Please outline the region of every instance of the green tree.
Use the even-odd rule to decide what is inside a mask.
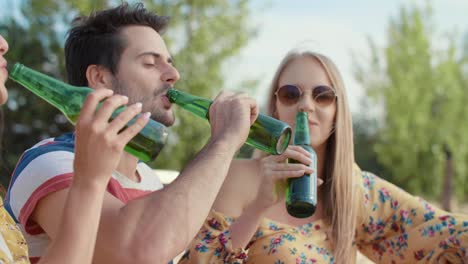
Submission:
[[[212,98],[223,88],[222,64],[229,58],[236,55],[254,33],[253,29],[248,25],[249,19],[248,1],[244,0],[229,1],[225,0],[212,0],[208,1],[168,1],[154,7],[158,10],[168,10],[172,18],[171,23],[173,31],[168,35],[170,47],[175,51],[175,63],[181,75],[181,80],[176,84],[177,88],[200,96]],[[177,122],[171,129],[170,141],[156,161],[155,167],[180,170],[202,147],[206,142],[210,134],[208,122],[202,120],[183,110],[176,109]]]
[[[177,87],[197,95],[211,97],[223,87],[222,65],[224,61],[236,55],[253,35],[254,31],[249,24],[248,0],[237,0],[233,1],[223,0],[197,1],[193,0],[153,1],[143,1],[146,7],[162,15],[172,16],[167,33],[163,36],[166,40],[182,78],[178,83]],[[11,48],[6,58],[11,62],[21,62],[35,69],[66,81],[63,50],[65,35],[74,17],[80,14],[88,14],[92,11],[112,6],[121,2],[104,0],[94,1],[49,0],[37,1],[22,1],[20,17],[7,17],[0,21],[3,34],[9,42]],[[5,109],[4,151],[7,169],[2,174],[2,185],[8,184],[12,170],[21,153],[39,140],[71,131],[72,127],[58,111],[13,82],[7,82],[11,99]],[[209,125],[184,111],[177,111],[178,121],[171,130],[170,141],[154,165],[159,168],[179,169],[199,151],[209,136]]]
[[[378,140],[378,133],[379,129],[377,117],[372,117],[367,114],[371,112],[367,101],[362,99],[361,106],[363,108],[358,115],[354,115],[353,120],[354,148],[356,162],[362,170],[370,171],[390,181],[394,181],[391,174],[378,160],[374,147]]]
[[[6,56],[10,63],[19,62],[59,79],[65,80],[65,70],[63,56],[63,37],[71,19],[78,11],[62,1],[50,0],[42,1],[23,1],[20,10],[21,17],[6,17],[0,20],[3,36],[9,41],[10,49]],[[4,165],[0,181],[3,186],[7,186],[13,169],[21,153],[42,139],[72,131],[73,127],[59,111],[14,82],[8,81],[7,85],[9,92],[9,100],[6,107],[3,107],[4,115],[3,155]],[[49,10],[54,10],[53,14]]]
[[[467,179],[466,161],[468,157],[466,139],[463,135],[468,134],[466,118],[462,116],[468,110],[464,101],[466,97],[466,78],[462,71],[466,62],[459,57],[458,47],[455,43],[455,37],[439,37],[432,26],[432,11],[429,4],[424,8],[401,8],[398,18],[391,19],[388,29],[387,44],[382,52],[370,39],[371,57],[369,67],[359,66],[355,73],[356,77],[365,87],[369,96],[384,107],[384,121],[379,131],[375,150],[378,160],[393,174],[391,178],[397,184],[410,191],[433,198],[440,198],[443,185],[450,181],[450,176],[453,176],[457,193],[459,198],[466,198],[464,190]],[[439,40],[444,39],[449,43],[449,49],[436,49],[434,43],[436,36]],[[450,196],[451,192],[445,192],[445,197]]]

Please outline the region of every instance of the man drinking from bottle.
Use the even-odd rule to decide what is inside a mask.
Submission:
[[[223,182],[235,153],[246,140],[250,126],[256,119],[258,112],[256,102],[245,95],[221,92],[210,108],[211,139],[192,161],[188,163],[179,176],[172,184],[164,188],[153,171],[128,153],[124,153],[109,182],[103,204],[93,263],[167,263],[188,245],[203,223]],[[69,33],[65,49],[67,73],[70,84],[77,86],[88,86],[94,89],[110,89],[129,98],[128,104],[143,103],[142,112],[150,112],[152,118],[168,126],[174,123],[173,109],[165,94],[168,88],[173,86],[179,78],[179,73],[173,65],[171,56],[160,34],[167,26],[168,18],[151,13],[140,4],[132,6],[125,3],[115,8],[101,11],[79,19]],[[9,190],[9,208],[21,225],[30,249],[30,256],[36,260],[41,256],[45,249],[56,237],[59,221],[73,176],[74,142],[72,133],[44,141],[25,152],[20,159],[13,175]],[[106,100],[103,106],[113,110],[119,102],[115,100]]]

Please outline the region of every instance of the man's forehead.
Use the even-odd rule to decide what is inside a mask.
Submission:
[[[128,26],[122,30],[122,34],[125,38],[126,45],[125,50],[129,53],[134,56],[138,56],[142,54],[159,54],[159,57],[170,58],[170,55],[168,51],[164,41],[160,35],[153,29],[149,27],[145,26]]]

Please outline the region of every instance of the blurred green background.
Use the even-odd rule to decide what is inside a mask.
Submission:
[[[429,0],[420,4],[399,4],[385,20],[386,24],[378,28],[385,41],[368,36],[365,50],[354,50],[348,54],[351,65],[353,82],[364,92],[362,98],[357,98],[351,88],[347,95],[359,105],[358,109],[353,108],[356,162],[364,169],[371,171],[410,192],[441,203],[445,209],[450,209],[450,201],[468,202],[468,74],[468,33],[468,24],[459,26],[462,28],[441,30],[433,20],[438,11]],[[174,57],[175,64],[182,76],[176,87],[201,96],[212,97],[228,85],[256,96],[269,85],[261,81],[261,76],[252,75],[241,80],[236,79],[236,71],[230,72],[229,67],[243,62],[248,69],[249,60],[253,62],[258,58],[241,59],[248,44],[256,39],[264,24],[256,18],[260,11],[274,8],[278,1],[229,0],[167,0],[144,1],[146,7],[159,14],[172,16],[170,27],[164,36]],[[0,6],[0,32],[10,43],[10,50],[6,56],[10,63],[18,62],[65,81],[63,46],[66,33],[72,19],[79,14],[88,14],[93,10],[113,6],[120,2],[101,0],[86,1],[44,0],[38,1],[2,0]],[[4,121],[1,182],[6,187],[17,160],[23,151],[42,139],[70,131],[74,129],[58,111],[9,80],[7,84],[10,96],[8,104],[3,107]],[[170,141],[156,161],[151,165],[155,168],[179,170],[199,151],[209,137],[209,124],[183,111],[176,110],[177,122],[171,129]],[[346,49],[346,36],[336,35],[338,48]],[[320,4],[313,6],[309,3],[301,11],[320,12]],[[248,157],[253,150],[243,146],[238,157]],[[273,18],[280,25],[287,17],[280,14]],[[322,27],[317,24],[298,24],[297,27]],[[279,44],[284,40],[281,32],[276,32]],[[284,52],[272,50],[281,59]],[[268,66],[274,70],[280,59]],[[302,1],[290,1],[299,8]],[[283,44],[285,51],[294,47]],[[335,12],[341,12],[337,4]],[[315,36],[303,36],[305,40]],[[264,98],[257,96],[262,104]],[[267,43],[263,48],[270,48]]]

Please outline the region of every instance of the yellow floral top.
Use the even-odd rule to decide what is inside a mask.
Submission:
[[[0,196],[0,264],[7,263],[23,264],[29,263],[28,253],[28,249],[24,238],[21,232],[18,227],[14,221],[5,209],[3,204],[3,200]]]
[[[367,213],[365,220],[356,230],[355,245],[360,252],[376,263],[468,263],[468,215],[459,215],[448,213],[433,206],[421,199],[413,196],[392,184],[368,172],[364,172],[356,174],[362,184],[363,200]],[[262,220],[256,233],[245,249],[232,249],[230,240],[229,227],[234,219],[213,211],[179,263],[244,263],[248,264],[261,263],[287,264],[292,263],[304,264],[315,263],[335,263],[333,256],[332,243],[328,236],[329,226],[320,220],[296,227],[266,219]]]

